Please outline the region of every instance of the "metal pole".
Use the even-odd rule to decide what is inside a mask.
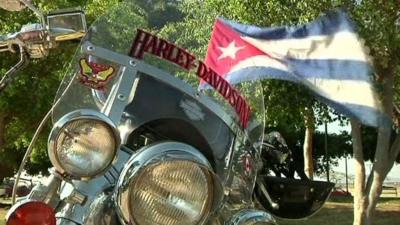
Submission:
[[[346,181],[345,179],[346,183],[346,192],[349,193],[348,186],[348,172],[347,159],[347,155],[345,158],[345,177]]]
[[[329,164],[328,147],[328,136],[327,132],[328,132],[327,128],[327,124],[326,120],[324,124],[325,126],[325,153],[326,165],[327,177],[327,181],[330,182],[329,170],[330,168],[329,169]]]

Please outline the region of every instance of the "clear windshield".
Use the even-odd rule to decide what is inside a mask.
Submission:
[[[194,68],[187,69],[185,62],[179,63],[179,59],[174,60],[165,51],[161,59],[160,54],[144,54],[143,58],[132,52],[135,39],[139,37],[138,32],[144,32],[161,38],[169,43],[164,45],[171,47],[173,43],[178,49],[186,49],[185,52],[195,57],[196,68],[201,64],[207,46],[199,40],[199,32],[191,31],[186,25],[185,15],[180,9],[182,1],[166,1],[162,3],[155,4],[151,1],[141,0],[131,0],[120,3],[112,8],[93,23],[76,54],[69,65],[68,72],[64,78],[57,93],[57,99],[61,99],[53,114],[53,120],[56,121],[67,113],[82,108],[100,110],[113,87],[117,84],[120,65],[96,58],[90,55],[83,53],[82,48],[83,44],[89,42],[96,46],[107,49],[120,54],[129,55],[140,59],[147,63],[160,69],[183,81],[200,94],[208,96],[234,120],[238,126],[246,130],[253,141],[258,141],[263,133],[264,108],[262,88],[260,81],[248,82],[230,86],[245,99],[245,105],[249,106],[250,112],[244,115],[241,109],[243,105],[235,107],[230,98],[221,94],[221,90],[217,90],[211,87],[201,90],[199,88],[199,82],[198,69]],[[201,29],[204,33],[202,38],[210,38],[213,24],[204,24],[210,29]]]

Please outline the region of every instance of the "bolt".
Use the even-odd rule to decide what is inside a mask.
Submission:
[[[94,47],[92,46],[88,46],[87,49],[89,51],[93,51],[94,49]]]
[[[124,101],[125,100],[125,96],[123,94],[119,94],[117,97],[120,101]]]

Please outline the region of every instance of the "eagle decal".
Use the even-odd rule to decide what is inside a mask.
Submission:
[[[112,66],[108,65],[104,65],[92,62],[87,62],[89,61],[85,58],[81,58],[79,62],[80,68],[80,74],[78,78],[80,82],[89,87],[95,89],[100,90],[104,90],[105,85],[110,81],[114,74],[115,70]]]

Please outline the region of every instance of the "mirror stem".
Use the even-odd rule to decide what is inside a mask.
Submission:
[[[28,63],[29,62],[25,51],[23,46],[19,45],[20,57],[20,61],[14,66],[9,70],[6,73],[3,77],[0,82],[0,94],[1,94],[3,90],[7,87],[7,85],[13,81],[14,77],[15,73],[16,74],[25,67]]]
[[[274,210],[278,210],[279,208],[279,204],[273,201],[268,192],[263,183],[258,180],[256,181],[257,183],[260,187],[262,192],[266,198],[268,202]]]
[[[20,2],[24,4],[38,16],[41,22],[42,26],[42,28],[45,28],[45,18],[42,12],[35,7],[29,0],[19,0]]]

